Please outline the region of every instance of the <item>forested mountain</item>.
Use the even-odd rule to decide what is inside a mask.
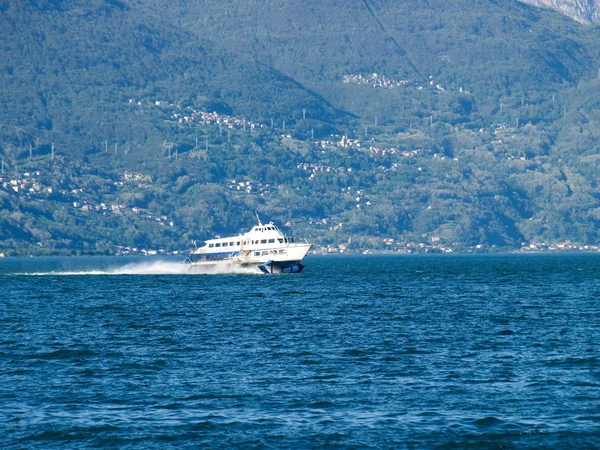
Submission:
[[[190,241],[251,226],[254,210],[327,248],[410,250],[416,248],[446,250],[595,245],[599,242],[600,206],[598,130],[600,126],[600,34],[597,26],[585,26],[557,13],[510,0],[445,2],[373,0],[336,1],[205,1],[113,0],[13,1],[0,1],[0,150],[3,158],[0,188],[0,252],[113,252],[116,246],[175,249],[188,246]]]
[[[454,93],[462,88],[471,92],[483,114],[492,115],[503,97],[515,99],[550,94],[563,86],[596,74],[598,53],[596,46],[588,47],[587,42],[597,34],[559,16],[510,0],[500,2],[457,0],[446,2],[379,0],[329,1],[325,2],[310,0],[300,3],[289,0],[274,2],[251,1],[245,2],[223,1],[178,2],[167,7],[157,0],[143,0],[150,10],[160,11],[199,36],[209,36],[230,50],[253,55],[319,93],[335,104],[364,117],[369,113],[392,120],[406,115],[405,109],[411,99],[396,93],[383,99],[348,92],[339,82],[344,75],[378,73],[397,79],[407,79],[427,83],[431,78]]]
[[[600,3],[596,0],[521,0],[525,2],[536,6],[552,8],[582,23],[586,24],[595,23],[600,21]]]
[[[128,107],[130,99],[143,102],[168,101],[204,107],[210,110],[223,111],[253,120],[265,120],[279,116],[289,116],[289,121],[300,116],[302,107],[318,112],[320,121],[330,123],[343,115],[318,96],[279,72],[241,53],[229,53],[208,40],[194,35],[152,15],[146,15],[132,4],[101,1],[8,1],[2,8],[0,39],[3,43],[0,70],[1,135],[6,152],[12,147],[27,146],[32,141],[55,144],[69,153],[95,151],[102,148],[105,140],[132,147],[145,148],[144,155],[151,149],[157,149],[168,133],[154,121],[152,115],[143,109]]]

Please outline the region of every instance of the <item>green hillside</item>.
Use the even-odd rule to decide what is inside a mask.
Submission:
[[[254,56],[318,92],[335,105],[372,120],[375,114],[390,121],[401,121],[407,113],[407,105],[415,96],[400,90],[384,97],[350,91],[340,83],[344,75],[378,73],[397,79],[409,79],[419,83],[436,82],[452,93],[461,89],[471,92],[472,110],[485,117],[494,116],[503,101],[542,102],[569,85],[596,74],[598,66],[597,30],[587,28],[556,13],[541,10],[510,0],[497,2],[456,0],[450,2],[406,1],[292,2],[216,2],[204,1],[165,6],[161,2],[147,0],[143,3],[152,9],[160,10],[200,36],[208,35],[225,48]],[[428,104],[429,109],[435,109],[435,104]]]
[[[539,10],[514,1],[455,1],[447,3],[382,1],[324,2],[160,2],[156,0],[69,2],[8,1],[0,4],[0,149],[3,165],[0,186],[0,253],[25,254],[138,252],[142,249],[178,250],[189,246],[191,241],[250,227],[255,210],[329,250],[460,251],[595,247],[600,239],[599,137],[599,27],[584,27],[554,12]]]
[[[106,139],[124,146],[155,152],[170,133],[163,120],[146,107],[158,101],[167,102],[226,112],[255,121],[286,118],[289,124],[301,117],[303,108],[311,111],[311,117],[319,120],[312,126],[326,129],[344,115],[288,77],[243,54],[230,54],[209,41],[186,32],[165,21],[144,14],[134,6],[119,2],[42,1],[38,2],[9,2],[2,10],[0,33],[3,54],[0,60],[0,123],[0,138],[5,151],[22,147],[47,145],[51,142],[70,154],[93,152],[102,148]]]

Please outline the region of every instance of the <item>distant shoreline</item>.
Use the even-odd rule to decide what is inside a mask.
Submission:
[[[600,250],[596,249],[532,250],[496,250],[488,251],[478,250],[453,251],[451,252],[429,251],[400,252],[390,251],[377,251],[373,250],[357,251],[332,252],[322,251],[312,252],[307,256],[339,257],[348,256],[457,256],[480,255],[548,255],[571,254],[600,254]],[[184,257],[190,252],[186,251],[175,251],[177,252],[127,253],[77,252],[59,252],[44,254],[9,254],[0,252],[0,259],[25,258],[87,257],[144,257],[153,258],[166,257],[171,258],[180,257]]]

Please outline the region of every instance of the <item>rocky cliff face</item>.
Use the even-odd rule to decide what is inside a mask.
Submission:
[[[600,23],[600,0],[521,0],[521,1],[535,6],[552,8],[584,24]]]

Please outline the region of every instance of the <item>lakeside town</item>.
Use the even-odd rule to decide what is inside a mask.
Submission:
[[[132,189],[144,191],[153,188],[153,177],[147,174],[127,171],[103,181],[109,188],[109,196],[105,199],[93,192],[89,192],[83,187],[55,179],[52,174],[37,170],[30,170],[16,175],[0,177],[0,190],[6,193],[28,201],[55,202],[83,214],[93,214],[110,215],[151,222],[161,227],[177,228],[176,222],[167,215],[154,213],[146,208],[129,204],[120,200],[120,195]],[[369,238],[361,245],[344,242],[314,246],[314,254],[375,253],[417,254],[422,253],[479,253],[504,251],[494,246],[476,245],[471,247],[459,246],[446,242],[439,235],[422,235],[418,241],[381,236]],[[380,145],[373,139],[364,139],[333,135],[325,139],[314,140],[310,144],[317,150],[334,152],[350,148],[389,161],[375,168],[382,171],[397,170],[401,160],[428,157],[418,149],[406,150],[391,146]],[[240,195],[270,197],[280,191],[293,189],[288,185],[257,182],[251,179],[223,180],[223,187]],[[520,248],[512,251],[523,253],[546,252],[591,252],[600,251],[600,245],[584,245],[569,241],[561,242],[544,242],[522,243]],[[352,173],[354,169],[349,167],[304,162],[295,164],[297,169],[305,173],[308,181],[322,175]],[[347,186],[340,188],[339,195],[353,204],[357,210],[376,206],[376,200],[363,188]],[[343,230],[344,224],[325,218],[308,218],[297,224],[306,230],[337,232]],[[116,246],[110,253],[120,255],[138,254],[145,255],[174,254],[186,253],[186,250],[151,249],[132,246]],[[427,158],[459,160],[434,153]],[[291,135],[282,135],[281,140],[291,140]],[[422,167],[414,167],[420,171]]]
[[[22,173],[19,177],[0,177],[0,188],[5,192],[17,196],[25,196],[30,199],[38,198],[55,201],[86,213],[109,214],[120,216],[130,214],[165,227],[175,227],[174,221],[165,215],[154,215],[149,211],[139,207],[131,207],[118,203],[92,202],[80,198],[85,192],[83,188],[62,189],[44,184],[44,172],[37,170]],[[360,246],[352,245],[352,241],[323,245],[315,245],[311,253],[318,254],[427,254],[482,253],[505,251],[494,246],[478,245],[466,248],[457,248],[444,242],[439,236],[428,236],[427,242],[417,242],[389,237],[372,237],[367,239],[368,245]],[[519,253],[577,252],[600,252],[600,245],[584,245],[569,241],[552,243],[539,242],[521,243],[521,248],[512,251]],[[148,256],[167,255],[178,255],[187,253],[190,249],[169,250],[162,248],[155,249],[132,246],[116,246],[111,253],[115,255],[144,255]],[[284,185],[274,186],[268,184],[231,180],[228,188],[250,195],[270,195],[273,190],[286,189]],[[137,188],[148,189],[152,178],[141,173],[124,172],[120,180],[108,180],[116,187],[133,186]],[[341,189],[343,195],[355,199],[357,208],[368,207],[374,204],[364,189],[348,187]],[[316,230],[323,229],[336,232],[343,230],[344,224],[326,219],[309,219],[305,225]],[[295,223],[287,222],[285,227],[294,227]],[[6,256],[6,251],[0,251],[0,256]],[[306,169],[325,170],[307,166]]]

